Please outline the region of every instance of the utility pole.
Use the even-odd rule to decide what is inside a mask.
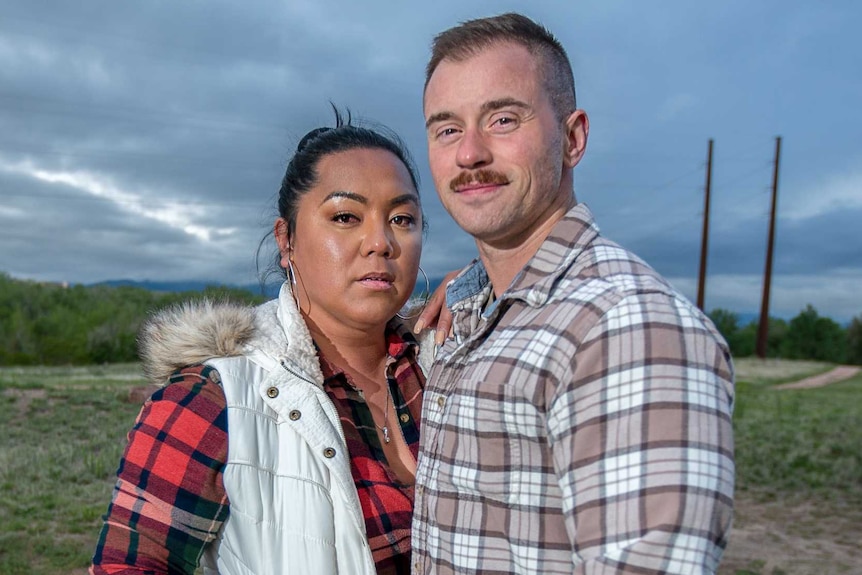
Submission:
[[[705,197],[702,238],[700,259],[697,304],[698,308],[704,311],[706,274],[708,245],[710,207],[711,180],[713,151],[713,139],[709,139],[708,145],[707,168],[706,172]]]
[[[781,143],[781,137],[777,136],[776,141],[774,167],[773,175],[771,207],[766,260],[762,300],[756,346],[756,355],[762,359],[766,359],[768,334],[768,323],[769,303],[772,269],[774,247],[776,212],[779,166]]]

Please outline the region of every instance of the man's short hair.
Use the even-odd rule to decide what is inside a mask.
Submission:
[[[462,61],[476,55],[495,44],[510,42],[523,46],[540,61],[544,85],[549,94],[556,113],[563,118],[576,110],[575,84],[571,65],[565,50],[557,38],[543,26],[518,13],[507,13],[498,16],[469,20],[438,34],[433,40],[431,57],[426,68],[425,89],[438,65],[444,60]]]

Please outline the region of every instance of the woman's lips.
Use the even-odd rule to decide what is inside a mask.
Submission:
[[[367,274],[358,280],[363,285],[370,288],[380,290],[390,289],[394,282],[394,275],[382,272],[380,273],[373,273]]]

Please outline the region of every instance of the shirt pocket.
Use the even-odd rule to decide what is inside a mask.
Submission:
[[[437,479],[441,490],[451,490],[460,495],[488,498],[508,504],[523,503],[525,494],[529,499],[532,491],[541,488],[542,476],[548,469],[549,460],[543,414],[508,382],[487,378],[471,378],[459,381],[451,394],[431,401],[431,406],[440,408],[441,431],[438,442],[440,466]]]

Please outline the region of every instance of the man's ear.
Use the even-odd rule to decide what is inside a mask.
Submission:
[[[565,120],[564,129],[564,162],[567,167],[574,168],[580,161],[584,154],[586,149],[589,131],[589,120],[587,114],[582,110],[578,109],[570,114]]]
[[[289,228],[287,220],[283,218],[277,218],[274,225],[274,234],[278,247],[280,255],[280,263],[282,268],[287,268],[291,252],[291,248],[289,234]]]

